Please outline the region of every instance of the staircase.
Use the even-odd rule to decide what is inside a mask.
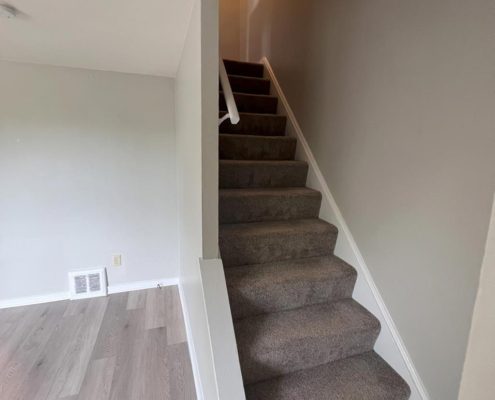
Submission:
[[[240,116],[240,122],[234,126],[227,120],[220,125],[219,153],[220,157],[219,184],[220,249],[224,267],[247,400],[402,400],[410,398],[410,389],[400,376],[372,350],[381,328],[379,321],[351,297],[356,280],[356,271],[333,254],[338,233],[336,227],[318,218],[322,194],[305,186],[308,169],[306,162],[295,160],[296,139],[285,136],[286,117],[277,114],[277,98],[270,95],[270,80],[264,77],[264,65],[225,60],[225,64]],[[227,113],[224,97],[220,92],[220,118]]]

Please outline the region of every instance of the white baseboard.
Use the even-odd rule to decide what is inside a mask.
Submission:
[[[179,278],[167,278],[165,279],[152,280],[142,281],[138,281],[132,282],[113,285],[108,285],[108,294],[127,292],[155,288],[159,286],[163,287],[170,286],[179,285]]]
[[[69,299],[69,292],[56,292],[58,293],[53,293],[36,296],[31,296],[0,300],[0,309],[10,308],[15,307],[32,305],[46,303],[60,301]]]
[[[191,325],[190,322],[190,318],[185,299],[181,282],[180,283],[180,279],[178,285],[181,304],[185,324],[187,340],[190,358],[193,371],[193,375],[195,384],[196,394],[197,400],[204,400],[204,396],[199,369],[199,366],[196,354],[197,355],[194,344]]]
[[[31,296],[0,300],[0,309],[31,305],[54,302],[56,301],[69,300],[70,296],[69,292],[56,292],[58,293],[53,293],[35,296]],[[169,278],[165,279],[132,282],[108,286],[108,294],[127,292],[155,288],[159,285],[163,287],[178,285],[179,281],[178,278]]]
[[[267,58],[265,57],[260,61],[266,66],[266,71],[272,83],[272,94],[276,94],[280,100],[279,107],[279,113],[286,115],[288,119],[287,134],[296,137],[298,141],[298,159],[306,160],[309,166],[308,186],[320,191],[323,197],[320,217],[337,226],[340,232],[337,243],[335,254],[354,266],[358,272],[358,280],[353,297],[372,312],[381,322],[382,330],[375,349],[407,382],[411,389],[411,400],[429,400],[429,395],[416,369],[394,322],[382,297],[373,279],[369,269],[331,192],[290,106]]]

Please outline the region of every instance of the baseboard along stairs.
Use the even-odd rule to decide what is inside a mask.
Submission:
[[[285,136],[286,116],[277,115],[277,97],[270,95],[270,80],[265,77],[264,65],[225,60],[225,64],[240,116],[240,122],[233,126],[228,119],[220,125],[219,152],[220,157],[219,180],[220,253],[224,266],[239,355],[247,400],[404,400],[410,397],[410,387],[373,349],[380,330],[380,323],[372,314],[351,298],[357,276],[355,269],[333,254],[338,234],[337,228],[318,218],[322,197],[319,192],[305,187],[308,170],[307,162],[295,160],[297,139]],[[227,112],[224,96],[220,92],[220,118]]]

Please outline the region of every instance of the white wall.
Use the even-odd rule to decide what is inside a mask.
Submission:
[[[146,76],[0,62],[0,277],[0,299],[40,295],[68,290],[67,270],[107,266],[110,285],[146,280],[178,277],[178,261],[176,181],[173,80]],[[124,266],[117,268],[110,267],[112,254],[122,254]]]
[[[348,1],[248,0],[247,30],[247,55],[252,62],[268,56],[322,171],[420,374],[434,400],[451,400],[457,396],[495,185],[495,95],[493,38],[495,34],[495,9],[489,0],[394,1]]]
[[[217,169],[214,164],[211,170],[204,170],[203,155],[208,149],[203,149],[203,141],[207,140],[203,126],[203,108],[206,103],[203,99],[202,15],[202,0],[195,0],[188,31],[176,79],[177,170],[178,174],[178,192],[179,210],[178,214],[180,267],[179,275],[182,304],[185,310],[189,344],[199,400],[208,399],[218,399],[218,394],[202,278],[200,260],[209,252],[218,248],[209,248],[208,242],[218,243],[218,234],[214,231],[211,239],[205,234],[208,230],[207,213],[211,208],[216,209],[215,197],[208,204],[203,187],[203,181],[213,179],[213,185],[217,192]],[[214,92],[208,100],[214,104],[219,103]],[[208,78],[214,81],[217,76],[213,75]],[[218,150],[213,148],[213,158]],[[210,50],[215,53],[217,46]],[[215,211],[213,218],[217,215]]]
[[[467,353],[462,377],[459,400],[485,400],[493,397],[495,385],[494,381],[495,371],[495,315],[494,311],[495,297],[495,201],[492,210],[491,221],[485,251],[479,286],[473,317]]]

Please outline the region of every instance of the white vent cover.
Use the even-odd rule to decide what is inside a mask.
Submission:
[[[69,272],[70,299],[78,299],[103,296],[107,296],[107,286],[105,268],[90,270]]]

